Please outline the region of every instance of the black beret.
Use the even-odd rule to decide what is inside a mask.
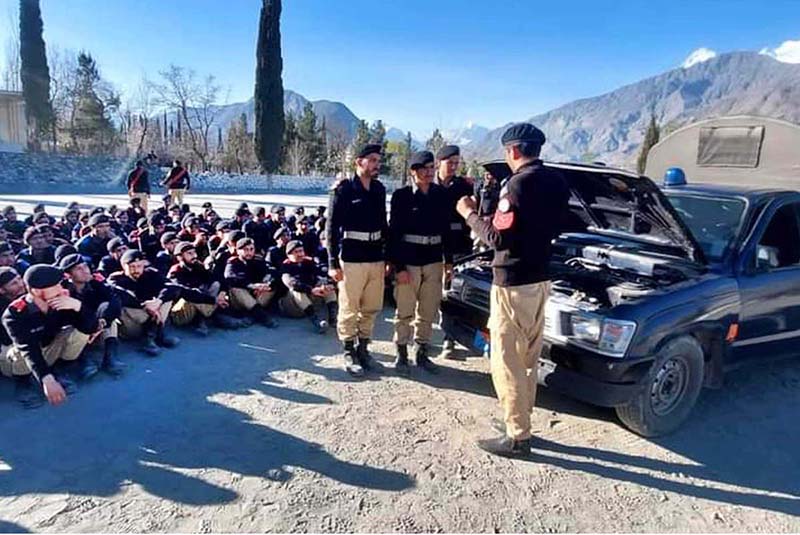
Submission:
[[[409,161],[410,167],[413,170],[418,168],[423,167],[430,163],[434,163],[434,156],[432,152],[428,151],[420,151],[413,153]]]
[[[149,224],[147,218],[143,217],[138,220],[136,224],[137,228],[142,229],[142,230],[147,228]]]
[[[94,206],[89,213],[90,217],[96,214],[100,214],[104,213],[104,208],[100,206]]]
[[[177,240],[177,234],[174,232],[166,232],[160,237],[160,242],[162,246],[172,241]]]
[[[274,214],[277,214],[281,212],[285,212],[285,206],[281,205],[274,205],[272,206],[271,207],[270,212]]]
[[[233,230],[226,234],[226,243],[232,243],[236,244],[239,240],[246,237],[246,234],[242,231],[237,230]]]
[[[440,160],[439,161],[447,159],[453,156],[460,155],[460,148],[455,145],[445,145],[438,150],[436,154],[436,160]]]
[[[121,260],[120,259],[121,264],[129,264],[138,261],[145,260],[145,255],[140,251],[136,249],[130,249],[122,255]]]
[[[85,262],[84,258],[79,254],[70,254],[60,259],[58,263],[58,267],[65,272],[80,264]]]
[[[56,262],[60,261],[63,258],[68,255],[74,254],[78,252],[74,246],[70,244],[62,244],[56,248],[54,254],[54,258]]]
[[[99,224],[110,223],[110,219],[107,215],[103,214],[94,214],[89,220],[87,224],[89,227],[93,227],[99,225]]]
[[[162,201],[167,201],[171,200],[171,196],[170,194],[166,194],[162,196]]]
[[[175,255],[180,255],[190,250],[195,250],[196,248],[194,244],[190,242],[181,242],[175,246]]]
[[[284,235],[289,233],[289,230],[285,227],[281,227],[277,229],[273,235],[273,239],[277,241],[280,237]]]
[[[19,276],[18,272],[12,267],[5,266],[0,268],[0,287],[4,286],[16,277]]]
[[[254,240],[250,238],[245,237],[236,241],[236,249],[242,249],[250,245],[254,245]]]
[[[200,223],[197,217],[193,216],[188,216],[183,219],[182,224],[183,228],[188,228],[192,226],[192,225],[196,225]]]
[[[247,207],[241,207],[236,210],[235,215],[238,217],[246,216],[251,214],[251,213]]]
[[[213,207],[212,206],[212,203],[208,201],[207,201],[203,203],[201,207],[204,209]]]
[[[222,220],[224,221],[218,221],[215,226],[215,230],[218,231],[227,231],[231,229],[231,222],[226,220]]]
[[[127,242],[121,237],[116,237],[112,239],[107,243],[107,252],[112,253],[122,246],[127,245]]]
[[[286,246],[286,253],[288,254],[292,253],[295,249],[303,247],[303,243],[299,240],[291,240]]]
[[[7,205],[7,206],[3,208],[3,214],[5,215],[11,212],[15,212],[15,207],[12,205]]]
[[[13,248],[9,242],[5,241],[1,242],[0,243],[0,254],[6,253],[9,252],[14,252]]]
[[[240,202],[238,209],[244,209],[249,210],[249,206],[247,202]]]
[[[31,267],[25,272],[24,281],[28,288],[35,289],[40,289],[49,288],[60,284],[63,278],[63,271],[56,267],[44,264],[39,264]]]
[[[540,146],[545,145],[546,137],[542,131],[530,123],[519,123],[511,126],[505,131],[501,138],[501,142],[503,146],[515,143],[529,143]]]
[[[155,225],[165,224],[165,218],[162,214],[158,212],[154,212],[149,216],[148,221],[151,226],[157,226]]]
[[[356,158],[365,158],[372,154],[381,154],[382,150],[382,145],[373,143],[369,143],[362,146],[357,153]]]

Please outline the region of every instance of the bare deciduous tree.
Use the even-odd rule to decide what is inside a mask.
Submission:
[[[20,74],[21,70],[20,44],[19,33],[19,24],[15,10],[10,9],[8,13],[8,25],[10,32],[6,39],[4,64],[2,76],[2,81],[3,89],[10,91],[22,91]]]
[[[211,153],[210,135],[219,111],[218,103],[220,88],[212,75],[199,80],[193,70],[171,65],[165,70],[160,72],[161,83],[153,83],[152,86],[158,98],[158,103],[168,109],[175,110],[179,122],[183,129],[182,135],[193,158],[198,160],[203,170],[208,170]]]

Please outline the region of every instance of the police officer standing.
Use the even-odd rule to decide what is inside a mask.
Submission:
[[[139,203],[145,214],[147,213],[149,197],[151,193],[149,174],[142,161],[137,161],[134,169],[128,174],[127,183],[128,194],[130,199],[139,199]]]
[[[410,159],[410,167],[413,180],[410,185],[396,190],[392,196],[390,216],[390,237],[388,255],[395,271],[395,283],[394,294],[397,306],[394,341],[397,346],[396,372],[406,376],[409,372],[407,344],[413,339],[416,344],[416,366],[435,374],[438,368],[429,359],[429,345],[433,332],[432,325],[436,318],[441,300],[444,271],[452,266],[452,255],[449,249],[448,235],[450,222],[447,198],[443,187],[434,183],[434,155],[428,151],[414,153]]]
[[[352,178],[340,181],[331,192],[328,211],[327,240],[329,251],[329,276],[338,282],[340,305],[337,324],[338,335],[344,346],[345,368],[352,376],[363,376],[365,370],[381,371],[380,365],[371,358],[368,348],[376,317],[383,305],[385,266],[385,242],[387,237],[386,190],[382,183],[377,180],[381,162],[381,144],[367,144],[360,149],[356,156],[356,172]]]
[[[448,202],[447,210],[449,222],[448,239],[450,250],[456,260],[472,253],[473,247],[470,230],[456,210],[456,204],[461,197],[473,195],[473,186],[464,178],[456,175],[461,162],[460,149],[455,145],[445,145],[436,152],[438,182],[444,189]],[[442,357],[449,360],[464,360],[455,351],[455,341],[446,336],[443,345]],[[445,275],[446,283],[449,283],[450,272],[446,270]]]
[[[478,446],[493,454],[525,458],[530,452],[531,425],[530,416],[535,400],[538,358],[542,348],[545,304],[550,290],[548,267],[551,255],[551,241],[557,236],[568,209],[569,190],[565,180],[558,171],[544,167],[538,156],[546,138],[540,130],[527,122],[511,126],[502,137],[506,160],[513,173],[501,191],[497,210],[492,220],[483,219],[478,215],[475,199],[463,196],[458,202],[457,210],[482,241],[494,249],[493,270],[489,321],[491,356],[491,375],[504,415],[507,436],[497,439],[479,441]]]
[[[179,160],[175,160],[173,166],[161,185],[167,188],[169,195],[169,199],[170,205],[177,205],[179,206],[183,204],[184,194],[191,188],[191,179],[187,170]]]

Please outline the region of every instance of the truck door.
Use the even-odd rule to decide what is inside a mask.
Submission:
[[[800,262],[800,202],[794,197],[792,201],[779,203],[767,210],[755,229],[742,254],[738,278],[742,307],[737,340],[733,343],[732,360],[737,361],[754,358],[800,354]]]

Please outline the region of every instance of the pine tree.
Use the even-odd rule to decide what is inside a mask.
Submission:
[[[321,166],[323,162],[325,154],[324,147],[324,140],[320,133],[317,121],[317,117],[310,102],[305,104],[303,114],[297,124],[297,132],[300,142],[304,156],[305,164],[303,172],[307,172],[311,170],[318,170]]]
[[[655,115],[651,113],[651,118],[641,149],[637,162],[637,170],[639,174],[644,174],[646,167],[648,155],[652,147],[659,142],[660,136],[660,129],[656,122]]]
[[[277,171],[281,161],[281,144],[285,127],[284,107],[284,94],[282,78],[283,61],[282,63],[280,28],[281,0],[263,0],[260,17],[259,32],[256,56],[257,61],[255,91],[255,142],[257,155],[263,171],[270,173]]]
[[[439,149],[445,145],[445,141],[442,134],[437,127],[432,134],[431,138],[426,141],[426,149],[434,153],[438,152]]]
[[[40,7],[39,0],[20,0],[20,13],[19,18],[20,40],[21,79],[25,104],[26,117],[32,128],[29,143],[31,149],[38,150],[42,141],[46,139],[52,131],[53,119],[53,111],[50,96],[50,77],[43,34],[43,24]]]
[[[99,154],[106,153],[115,147],[119,140],[109,114],[111,108],[118,105],[117,97],[112,96],[105,102],[98,94],[98,88],[101,81],[100,75],[95,61],[89,53],[81,52],[78,56],[78,67],[76,73],[77,80],[74,116],[69,128],[69,132],[73,150],[86,154]],[[141,129],[146,129],[147,117],[139,116],[138,121]]]

